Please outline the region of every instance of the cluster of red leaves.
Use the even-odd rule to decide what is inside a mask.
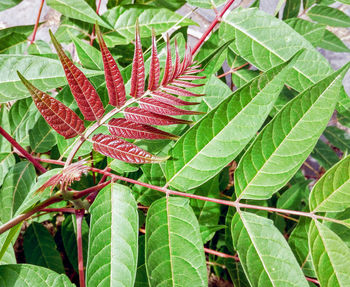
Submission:
[[[112,118],[107,125],[111,135],[97,134],[92,137],[93,149],[107,156],[131,163],[149,163],[161,161],[165,159],[154,156],[122,138],[135,139],[169,139],[176,140],[178,136],[156,129],[153,125],[191,124],[191,121],[171,117],[174,116],[199,114],[199,112],[191,111],[175,107],[199,104],[186,101],[177,97],[197,97],[202,95],[191,92],[186,89],[201,86],[190,81],[204,78],[196,75],[201,70],[199,66],[194,64],[191,51],[188,47],[181,63],[178,46],[175,40],[175,61],[173,65],[169,37],[167,37],[167,57],[162,79],[160,82],[160,67],[156,44],[156,36],[152,34],[152,45],[150,71],[148,79],[148,89],[145,91],[145,66],[138,24],[135,39],[135,48],[132,69],[130,94],[139,106],[128,106],[123,78],[115,61],[105,43],[98,27],[96,31],[104,65],[105,76],[109,99],[109,104],[115,107],[116,111],[123,111],[125,118]],[[105,112],[102,102],[95,89],[83,73],[73,63],[64,52],[61,46],[50,31],[51,38],[63,67],[69,86],[81,112],[87,121],[100,121]],[[76,113],[59,101],[37,89],[19,73],[19,77],[30,92],[38,109],[50,126],[67,139],[83,134],[85,130],[84,123]]]

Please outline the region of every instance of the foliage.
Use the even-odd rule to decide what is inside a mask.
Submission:
[[[343,8],[348,0],[332,5],[334,1],[279,1],[273,16],[259,9],[259,1],[253,1],[248,8],[233,0],[195,0],[149,1],[109,0],[105,14],[99,14],[100,0],[47,0],[47,5],[61,13],[60,25],[55,33],[49,31],[51,43],[35,39],[38,26],[18,26],[0,30],[0,220],[0,286],[164,286],[208,286],[216,278],[231,282],[236,286],[350,286],[350,212],[350,176],[349,135],[350,101],[342,84],[350,63],[335,71],[317,48],[338,52],[350,52],[334,27],[349,28],[350,19]],[[194,11],[184,17],[176,12],[182,5],[213,9],[218,14],[198,41],[190,45],[187,41],[190,25],[199,24],[190,19]],[[15,7],[21,1],[11,0],[0,3],[0,11]],[[70,53],[65,45],[72,42],[76,53]]]

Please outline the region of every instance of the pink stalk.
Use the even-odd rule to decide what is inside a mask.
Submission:
[[[79,280],[79,286],[81,287],[85,287],[85,277],[84,272],[83,253],[82,233],[82,221],[85,213],[84,209],[80,209],[75,211],[76,215],[77,233],[77,242],[78,256],[78,260]]]
[[[194,55],[203,43],[207,37],[215,27],[222,19],[223,16],[227,10],[228,10],[235,0],[228,0],[221,12],[217,14],[216,18],[215,19],[210,25],[207,30],[206,30],[202,36],[198,41],[194,47],[192,51],[192,55]]]
[[[75,213],[75,209],[73,208],[46,208],[39,210],[42,212],[48,212],[46,213],[52,212],[56,212],[71,213]]]
[[[90,44],[92,47],[94,39],[96,38],[95,35],[95,26],[94,24],[93,28],[90,38]],[[101,4],[101,0],[99,0],[96,8],[96,14],[99,15],[99,11]]]
[[[18,144],[16,140],[9,135],[1,126],[0,129],[0,134],[5,137],[7,141],[9,141],[12,145],[14,147],[26,158],[42,173],[45,173],[47,170],[31,155],[20,145]]]
[[[42,10],[43,6],[45,0],[42,0],[41,3],[38,14],[35,25],[32,36],[32,40],[31,38],[30,44],[33,44],[35,40],[36,35],[39,23]]]
[[[206,248],[204,248],[204,251],[209,254],[215,255],[219,257],[226,258],[231,258],[238,262],[239,260],[238,256],[236,255],[232,255],[228,254],[213,250]]]

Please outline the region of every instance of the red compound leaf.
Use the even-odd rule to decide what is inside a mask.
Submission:
[[[163,131],[147,125],[144,125],[129,121],[123,118],[116,118],[118,119],[113,119],[109,121],[108,126],[110,133],[113,135],[125,138],[134,139],[171,139],[176,140],[180,137]]]
[[[163,80],[162,78],[162,83],[161,83],[163,86],[169,83],[169,82],[172,78],[173,71],[172,70],[172,64],[171,53],[171,49],[169,35],[167,35],[167,52],[166,63],[164,71]]]
[[[66,139],[74,137],[84,132],[85,129],[83,121],[80,119],[76,113],[59,101],[45,93],[39,90],[35,87],[18,72],[17,72],[19,77],[23,83],[29,91],[39,111],[50,126],[61,135],[65,137]]]
[[[145,80],[145,72],[143,55],[140,37],[138,22],[137,21],[136,25],[135,48],[132,69],[131,86],[130,95],[135,98],[138,98],[142,96],[144,92]]]
[[[170,84],[175,86],[188,88],[197,87],[203,86],[205,84],[198,84],[190,82],[188,82],[180,80],[173,80]]]
[[[89,168],[86,164],[87,164],[87,160],[82,160],[75,163],[71,164],[67,167],[63,169],[57,174],[53,176],[37,190],[37,192],[41,192],[45,190],[46,188],[52,186],[51,191],[53,190],[55,186],[59,184],[65,189],[74,181],[79,181],[82,175],[82,174],[86,174],[88,172]]]
[[[176,39],[175,40],[175,55],[176,53],[175,60],[175,65],[173,71],[172,80],[171,78],[172,82],[175,78],[177,78],[181,72],[181,63],[179,54],[179,50],[178,45]]]
[[[50,30],[50,35],[63,67],[66,75],[69,86],[81,112],[86,120],[90,121],[94,121],[99,119],[104,113],[104,108],[102,103],[95,89],[85,76],[72,62],[66,55],[63,50],[61,46],[58,42]]]
[[[181,69],[180,70],[179,75],[182,75],[186,70],[192,63],[193,60],[191,50],[186,44],[186,48],[185,55],[183,61],[181,65]]]
[[[102,154],[125,162],[132,163],[140,164],[149,163],[158,163],[164,161],[169,157],[164,158],[155,156],[149,153],[135,145],[117,137],[112,135],[97,134],[93,136],[92,140],[93,142],[93,148],[98,152]]]
[[[152,46],[151,61],[149,75],[148,89],[151,91],[152,91],[158,88],[159,87],[160,69],[159,61],[157,53],[156,40],[156,38],[154,30],[152,28]]]
[[[171,86],[164,86],[166,87],[162,87],[162,90],[168,93],[174,94],[179,96],[194,97],[199,97],[204,95],[202,94],[196,94],[192,92],[186,90],[179,87]]]
[[[98,39],[99,44],[102,55],[103,62],[106,82],[109,98],[109,104],[118,108],[124,105],[126,101],[125,87],[122,76],[119,70],[116,62],[107,47],[104,41],[98,25],[96,25],[96,32]]]
[[[127,120],[142,124],[155,125],[162,125],[183,124],[193,124],[193,122],[191,121],[184,120],[156,114],[146,110],[136,107],[129,107],[124,110],[124,115]]]
[[[171,105],[166,104],[151,98],[143,98],[145,99],[141,99],[139,103],[140,107],[146,110],[157,114],[164,115],[195,115],[202,114],[202,112],[193,111],[180,109],[175,107]]]
[[[172,95],[159,91],[155,91],[151,93],[152,98],[153,98],[161,102],[172,105],[186,106],[187,105],[196,105],[200,103],[196,102],[190,102],[182,100]]]
[[[183,80],[197,80],[207,78],[204,76],[188,75],[181,75],[183,76],[179,76],[178,79]]]

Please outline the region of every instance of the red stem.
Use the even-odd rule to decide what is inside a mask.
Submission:
[[[20,145],[18,144],[16,140],[9,135],[1,126],[0,129],[0,134],[5,137],[7,141],[9,141],[12,145],[14,147],[26,158],[42,173],[45,173],[47,170],[31,155]]]
[[[71,213],[75,213],[75,209],[73,208],[43,208],[45,209],[41,209],[40,211],[49,213],[50,212],[56,212]]]
[[[77,233],[77,242],[78,256],[78,260],[79,280],[79,286],[81,287],[85,287],[85,278],[84,271],[83,252],[82,233],[82,221],[85,213],[84,209],[80,209],[75,211],[76,215]]]
[[[96,38],[95,35],[95,26],[94,24],[93,28],[90,38],[90,44],[92,47],[94,39]],[[101,3],[101,0],[99,0],[99,1],[96,8],[96,14],[99,15],[99,11]]]
[[[239,262],[239,259],[237,255],[232,255],[228,254],[213,250],[206,248],[204,248],[204,250],[206,253],[215,255],[219,257],[226,258],[231,258],[238,262]]]
[[[192,51],[192,55],[194,55],[203,43],[207,37],[215,27],[221,20],[223,16],[225,13],[233,3],[236,0],[228,0],[221,12],[218,14],[217,15],[215,19],[210,25],[207,30],[206,30],[202,36],[198,41],[194,47]]]
[[[43,6],[45,0],[42,0],[41,3],[38,14],[35,25],[33,32],[31,42],[30,40],[30,44],[34,44],[33,43],[35,40],[36,35],[39,23],[42,10]]]

